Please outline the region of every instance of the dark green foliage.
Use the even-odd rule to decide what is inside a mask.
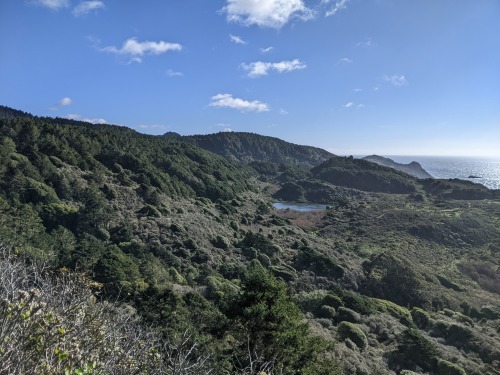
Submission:
[[[221,132],[216,134],[191,136],[185,138],[198,146],[232,160],[236,160],[247,163],[257,161],[292,164],[301,164],[311,166],[317,165],[323,161],[331,157],[333,155],[322,149],[306,146],[301,146],[286,142],[279,139],[251,133],[231,132]]]
[[[466,375],[466,374],[465,370],[461,367],[455,364],[448,361],[446,361],[442,359],[438,359],[437,362],[437,374],[440,375]]]
[[[415,367],[415,366],[419,366],[425,370],[429,370],[433,368],[435,359],[439,355],[437,347],[423,336],[418,330],[410,328],[403,332],[398,338],[399,345],[398,346],[398,352],[395,353],[396,361],[401,364]]]
[[[332,308],[339,309],[342,305],[343,307],[343,302],[341,298],[336,295],[329,293],[323,298],[322,303],[323,305],[334,307]]]
[[[423,187],[427,193],[442,199],[470,200],[483,199],[499,198],[499,190],[490,190],[483,185],[468,181],[456,179],[443,180],[431,179],[421,180]]]
[[[458,347],[463,347],[468,341],[472,337],[472,333],[470,329],[464,326],[457,324],[452,324],[448,327],[445,338],[448,344]]]
[[[273,195],[273,197],[279,200],[293,202],[305,202],[305,190],[301,186],[294,182],[289,182],[284,184],[278,192]]]
[[[249,360],[248,353],[252,353],[266,361],[271,361],[275,359],[274,368],[282,368],[285,373],[298,374],[316,362],[319,354],[327,348],[320,338],[310,337],[308,326],[302,321],[303,317],[300,311],[287,294],[285,285],[279,281],[257,261],[252,261],[242,285],[241,293],[234,304],[230,314],[237,323],[235,330],[235,336],[239,338],[237,353],[238,362],[245,368]]]
[[[412,306],[417,305],[422,306],[428,304],[425,297],[422,293],[422,283],[421,278],[415,271],[414,267],[405,259],[397,258],[391,254],[382,253],[379,255],[375,256],[371,262],[365,264],[365,269],[369,275],[379,275],[376,279],[372,278],[367,282],[366,289],[369,293],[379,298],[390,300],[401,306]]]
[[[415,191],[416,187],[416,182],[413,178],[402,172],[396,171],[390,168],[377,165],[361,159],[355,159],[351,157],[344,158],[338,157],[334,157],[311,170],[314,178],[326,181],[333,184],[366,191],[393,193],[411,193]]]
[[[342,306],[338,308],[337,313],[335,317],[336,322],[341,322],[346,321],[344,322],[358,323],[360,319],[360,318],[359,314],[352,310],[348,308]]]
[[[414,322],[419,328],[424,329],[430,324],[430,319],[431,321],[430,315],[424,310],[417,307],[414,307],[411,311],[412,318]]]
[[[317,315],[319,317],[332,319],[335,317],[336,313],[336,312],[335,308],[326,305],[322,305],[318,310]]]
[[[216,238],[211,241],[213,246],[214,246],[221,249],[226,249],[229,247],[229,243],[227,239],[227,238],[224,237],[219,235]]]
[[[342,321],[338,326],[338,333],[341,340],[345,340],[348,339],[355,343],[360,349],[366,348],[368,344],[367,338],[364,332],[355,324],[348,322]]]
[[[306,246],[300,248],[294,262],[296,268],[302,270],[306,269],[311,271],[315,273],[320,276],[323,276],[335,278],[341,278],[344,274],[344,269],[338,265],[329,257],[323,254],[318,251]]]
[[[344,290],[340,290],[339,293],[343,302],[344,306],[357,312],[364,315],[369,315],[375,313],[375,307],[369,298],[358,293]]]
[[[268,238],[259,233],[254,233],[250,231],[245,233],[245,237],[241,240],[237,246],[241,248],[245,251],[249,251],[250,249],[254,249],[259,253],[263,253],[268,256],[271,257],[280,251],[279,247],[273,244],[273,242]]]

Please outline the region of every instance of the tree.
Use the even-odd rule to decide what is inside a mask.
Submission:
[[[289,297],[285,284],[277,279],[257,261],[253,260],[250,265],[243,283],[241,292],[234,302],[233,308],[230,312],[236,322],[232,333],[238,342],[233,357],[234,371],[253,374],[263,370],[270,374],[279,371],[284,374],[295,374],[316,373],[312,369],[316,364],[318,355],[325,352],[328,347],[326,342],[316,337],[310,337],[308,324],[304,322],[302,313]]]

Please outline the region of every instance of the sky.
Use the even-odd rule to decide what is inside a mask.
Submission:
[[[242,131],[277,137],[294,143],[319,147],[339,155],[439,155],[500,157],[500,0],[108,0],[0,0],[0,104],[42,116],[61,117],[99,123],[124,125],[146,134],[161,134],[171,131],[185,135],[214,133],[222,131]]]

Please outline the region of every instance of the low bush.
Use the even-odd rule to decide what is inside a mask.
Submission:
[[[367,347],[368,343],[367,337],[363,331],[355,324],[348,322],[344,322],[339,323],[338,329],[338,333],[341,340],[345,340],[348,339],[355,343],[359,348],[363,349]]]
[[[358,323],[360,319],[360,315],[354,311],[348,308],[344,307],[339,307],[336,314],[335,319],[337,322],[341,322],[346,321],[344,322]]]
[[[411,315],[414,322],[420,329],[424,329],[430,324],[431,320],[429,313],[424,310],[417,307],[414,307],[411,311]]]
[[[440,375],[466,375],[466,374],[465,370],[461,367],[455,364],[448,361],[442,359],[438,359],[437,362],[437,374]]]

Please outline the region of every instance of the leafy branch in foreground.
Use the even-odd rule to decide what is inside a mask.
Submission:
[[[188,332],[179,340],[162,341],[156,333],[141,325],[134,310],[129,306],[97,301],[93,291],[101,286],[80,274],[70,273],[64,269],[54,272],[42,265],[31,264],[3,244],[0,248],[0,374],[93,374],[97,373],[118,374],[136,374],[141,373],[179,375],[208,373],[208,357],[199,356]]]

